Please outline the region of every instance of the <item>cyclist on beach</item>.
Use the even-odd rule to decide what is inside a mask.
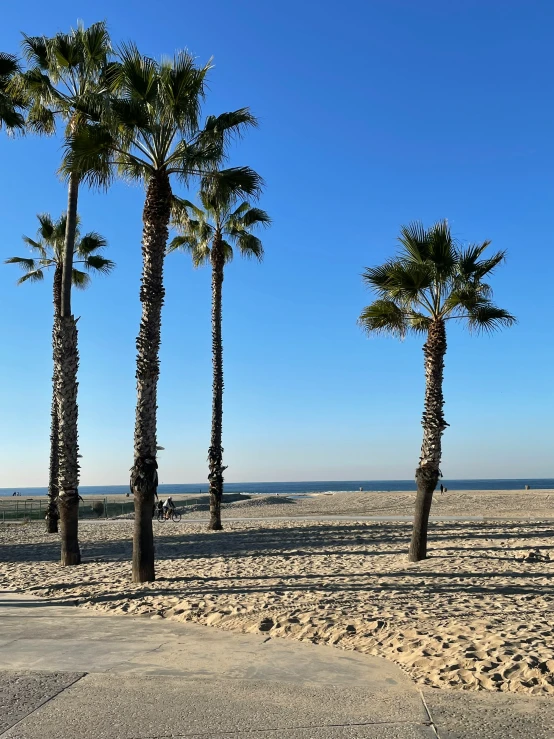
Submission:
[[[163,503],[163,508],[166,520],[169,518],[171,513],[175,511],[175,505],[173,501],[171,496],[168,496],[167,500]]]

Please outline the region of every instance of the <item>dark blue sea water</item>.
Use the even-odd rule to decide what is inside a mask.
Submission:
[[[415,491],[415,482],[411,480],[357,480],[355,481],[317,481],[238,483],[225,483],[225,492],[232,493],[299,495],[305,493],[320,492],[357,491],[362,487],[364,491]],[[525,479],[502,479],[440,480],[449,490],[523,490],[527,484],[533,489],[554,489],[554,478],[546,478],[538,479],[529,478]],[[208,486],[205,482],[197,484],[165,484],[159,486],[158,491],[160,495],[187,493],[191,494],[208,491]],[[79,490],[82,495],[96,495],[100,497],[119,494],[125,495],[129,490],[128,486],[121,485],[111,486],[81,486]],[[37,488],[17,488],[22,497],[31,496],[46,495],[47,489],[42,486]],[[15,492],[13,488],[0,488],[0,496],[10,496]]]

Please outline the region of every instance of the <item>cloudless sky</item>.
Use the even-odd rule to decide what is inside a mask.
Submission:
[[[143,53],[158,57],[186,46],[203,62],[214,56],[205,115],[250,105],[261,125],[232,150],[232,164],[252,166],[268,183],[261,204],[273,217],[273,227],[262,235],[267,253],[263,265],[238,259],[227,268],[224,289],[225,402],[224,445],[228,481],[412,478],[419,455],[423,393],[422,340],[366,339],[355,323],[360,311],[371,299],[359,279],[364,267],[380,263],[393,254],[400,225],[419,218],[427,224],[446,217],[461,241],[493,240],[493,247],[510,252],[494,279],[495,301],[518,316],[518,326],[490,337],[475,337],[451,326],[445,372],[446,420],[443,471],[447,478],[553,476],[553,277],[554,103],[552,73],[554,6],[549,0],[372,0],[317,1],[213,0],[209,3],[102,0],[86,3],[28,0],[3,6],[0,50],[17,52],[22,30],[31,36],[66,31],[81,17],[87,25],[106,18],[114,43],[134,39]],[[108,256],[117,262],[117,270],[74,297],[80,340],[79,402],[83,484],[126,484],[132,460],[135,389],[135,342],[140,313],[142,187],[117,183],[106,195],[82,190],[79,207],[83,230],[97,230],[109,240]],[[211,399],[209,270],[193,270],[185,254],[167,258],[159,392],[160,482],[205,482]],[[0,387],[0,486],[46,485],[51,391],[51,283],[16,285],[17,268],[0,266],[2,300]],[[66,206],[66,190],[55,174],[61,154],[59,138],[9,138],[0,131],[1,258],[25,254],[20,235],[35,235],[38,211],[59,216]]]

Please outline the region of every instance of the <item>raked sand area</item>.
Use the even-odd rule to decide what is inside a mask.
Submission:
[[[226,506],[224,516],[245,516],[243,521],[227,523],[225,532],[209,533],[201,523],[154,523],[156,538],[157,582],[144,585],[130,585],[132,520],[82,521],[80,531],[84,564],[74,568],[58,567],[59,542],[43,532],[43,524],[0,525],[0,589],[19,589],[113,612],[192,621],[226,629],[313,641],[385,657],[397,663],[420,684],[439,687],[554,695],[554,491],[471,492],[436,495],[432,515],[505,517],[513,520],[433,521],[430,530],[430,557],[422,563],[409,564],[406,555],[410,531],[409,522],[275,520],[274,516],[409,515],[413,509],[413,493],[354,493],[319,496],[289,503],[259,498]],[[254,516],[266,519],[261,522],[248,519]],[[189,515],[205,516],[201,510]]]

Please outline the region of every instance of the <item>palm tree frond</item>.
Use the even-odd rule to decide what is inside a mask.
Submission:
[[[488,303],[476,306],[468,312],[468,325],[471,331],[478,333],[491,333],[504,327],[509,327],[517,323],[517,319],[507,311],[498,307],[487,301]]]
[[[237,244],[241,252],[241,255],[247,258],[255,258],[259,261],[263,261],[264,252],[262,243],[260,239],[244,230],[235,238]]]
[[[36,267],[36,262],[33,258],[11,257],[4,261],[5,264],[16,264],[23,270],[27,272],[35,271]]]
[[[108,243],[105,238],[96,232],[89,232],[80,239],[76,245],[75,251],[78,256],[85,257],[93,254],[94,252],[107,247]]]
[[[84,290],[88,287],[91,281],[90,275],[85,272],[79,270],[74,268],[72,272],[72,285],[78,289]]]
[[[369,334],[386,334],[402,338],[404,338],[409,327],[405,312],[392,300],[381,299],[375,301],[363,310],[358,320],[358,324]]]
[[[116,263],[99,255],[87,255],[83,261],[86,270],[108,275],[114,268]]]
[[[41,282],[44,278],[44,274],[42,269],[37,269],[28,272],[18,280],[17,284],[21,284],[27,281],[34,282]]]

